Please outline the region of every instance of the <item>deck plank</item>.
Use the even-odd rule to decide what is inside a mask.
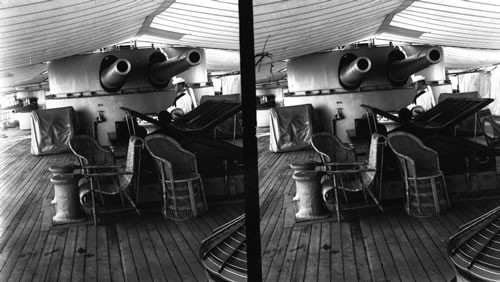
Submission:
[[[388,220],[388,225],[391,228],[397,243],[409,268],[411,271],[411,273],[416,281],[430,281],[430,276],[429,278],[426,271],[425,271],[421,261],[419,259],[412,247],[412,243],[407,237],[407,235],[395,217],[391,216]],[[402,262],[399,261],[398,264]]]
[[[15,258],[19,256],[26,242],[29,238],[32,232],[32,228],[35,226],[37,218],[36,216],[39,214],[40,205],[33,205],[26,211],[20,221],[25,222],[25,224],[19,228],[13,229],[10,237],[4,236],[3,238],[4,242],[2,245],[6,246],[2,250],[0,254],[0,278],[5,273],[7,273],[11,270],[15,263]],[[9,257],[14,258],[10,260]]]
[[[274,225],[278,228],[273,229],[269,238],[266,243],[266,247],[262,247],[262,260],[261,258],[262,266],[263,280],[270,281],[266,279],[271,268],[271,264],[279,247],[279,243],[280,239],[283,234],[284,217],[280,217],[278,214],[277,219]],[[286,229],[289,230],[290,228]]]
[[[394,264],[399,274],[401,280],[406,281],[415,281],[411,271],[410,267],[406,261],[395,236],[390,226],[388,221],[382,216],[378,215],[377,218],[381,229],[387,243],[388,248],[394,260]]]
[[[311,232],[310,237],[309,251],[303,256],[306,257],[306,267],[305,276],[303,280],[318,281],[318,276],[320,259],[321,247],[321,237],[322,223],[314,224],[313,223]]]
[[[13,185],[13,187],[20,187],[17,189],[12,189],[7,193],[1,194],[3,195],[7,194],[3,200],[7,203],[0,208],[1,211],[0,226],[7,226],[11,227],[11,221],[18,211],[23,207],[27,205],[30,201],[36,194],[37,190],[35,190],[35,195],[30,193],[37,187],[39,183],[43,183],[47,179],[43,173],[44,171],[41,166],[34,166],[29,168],[34,177],[18,176],[18,181],[7,185]],[[0,231],[0,237],[3,236],[3,227]],[[14,171],[11,173],[16,174],[16,172]]]
[[[359,281],[356,265],[356,261],[352,239],[351,226],[352,225],[348,222],[345,221],[340,223],[341,241],[342,253],[343,271],[344,281]]]
[[[195,281],[195,277],[190,268],[187,262],[182,254],[182,251],[176,243],[174,238],[172,237],[171,230],[168,228],[164,219],[159,217],[155,217],[154,222],[158,229],[159,233],[162,238],[167,250],[175,264],[176,270],[182,281]]]
[[[112,281],[125,281],[123,267],[121,260],[120,247],[117,231],[115,226],[110,226],[106,228],[108,244],[109,260],[110,272],[110,276]]]
[[[331,277],[331,281],[344,281],[344,268],[343,247],[342,249],[343,244],[342,240],[341,223],[337,222],[332,222],[331,227]]]
[[[272,260],[269,266],[266,277],[265,276],[265,281],[277,281],[280,275],[286,252],[289,245],[291,233],[292,233],[292,227],[288,228],[281,229],[281,232],[277,232],[277,236],[280,236],[275,247],[274,255],[272,256]]]
[[[311,281],[332,281],[331,276],[331,270],[332,266],[331,257],[332,250],[331,233],[331,228],[332,222],[326,222],[320,224],[321,228],[319,247],[320,247],[319,256],[317,279]]]
[[[163,277],[168,277],[168,281],[182,281],[181,277],[178,274],[175,267],[175,263],[172,259],[167,248],[163,242],[158,230],[154,224],[154,223],[150,218],[146,218],[144,221],[146,225],[147,230],[151,239],[151,244],[152,244],[151,248],[155,251],[155,255],[159,260],[161,268],[165,276]],[[155,277],[159,274],[155,273]],[[162,279],[158,276],[159,280]]]
[[[87,233],[86,240],[87,238],[86,246],[86,250],[84,258],[85,260],[85,266],[84,270],[85,272],[84,276],[86,281],[96,281],[97,279],[98,266],[97,263],[97,249],[98,245],[97,236],[97,227],[93,225],[87,225]]]
[[[134,218],[134,223],[137,230],[137,234],[139,239],[142,246],[143,252],[153,280],[160,280],[168,274],[164,272],[161,266],[161,262],[162,256],[158,256],[153,246],[154,245],[148,231],[147,226],[143,220],[139,220],[138,218]]]
[[[313,256],[317,256],[317,252],[315,255],[310,246],[311,237],[312,229],[312,225],[305,225],[302,230],[296,252],[296,257],[295,261],[291,281],[305,281],[307,266],[311,262],[307,260],[309,254]]]
[[[96,258],[97,264],[97,276],[99,280],[107,281],[111,281],[110,259],[108,241],[107,234],[107,230],[106,226],[97,226],[96,232],[97,248],[96,254],[97,260]]]
[[[356,268],[358,276],[358,280],[363,281],[370,281],[372,277],[369,266],[367,252],[366,253],[367,246],[365,246],[365,242],[363,238],[364,235],[361,230],[360,224],[358,218],[357,218],[351,222],[351,232],[355,256]]]
[[[123,276],[125,277],[125,281],[138,281],[138,276],[136,270],[135,263],[131,248],[131,244],[130,244],[125,224],[123,221],[117,224],[116,229],[119,245],[121,255],[123,272]]]
[[[6,276],[13,281],[19,281],[23,275],[30,258],[35,248],[37,240],[39,236],[39,232],[41,223],[41,218],[40,216],[36,218],[36,222],[31,231],[28,241],[24,244],[22,252],[17,259],[13,258],[12,259],[14,266],[13,270],[10,272],[6,270],[0,273],[2,277],[2,281],[6,280]]]
[[[393,220],[393,224],[397,224],[396,221],[400,224],[401,228],[406,235],[408,244],[410,244],[417,257],[426,273],[430,281],[441,281],[446,279],[446,276],[443,276],[439,269],[440,269],[439,265],[436,265],[432,257],[429,253],[433,253],[437,251],[434,249],[428,249],[421,246],[426,246],[422,240],[423,235],[416,232],[414,228],[410,225],[408,220],[399,216]]]
[[[57,235],[53,250],[52,251],[52,255],[48,267],[47,272],[46,281],[58,281],[62,262],[64,253],[64,249],[66,242],[68,233],[68,229],[62,229],[57,231]]]
[[[152,276],[146,259],[146,255],[142,246],[142,242],[143,238],[139,236],[138,232],[143,232],[140,230],[142,226],[137,227],[132,220],[128,220],[125,224],[126,232],[128,236],[130,247],[134,261],[134,265],[136,269],[138,276],[140,280],[142,279],[150,281],[152,280]]]
[[[303,230],[305,226],[295,227],[290,229],[292,229],[290,238],[286,245],[286,249],[284,253],[283,261],[280,267],[279,272],[279,276],[277,281],[292,281],[292,278],[297,252],[299,248],[299,241]]]
[[[376,281],[381,280],[385,277],[386,280],[391,281],[400,280],[398,272],[393,258],[388,245],[380,225],[377,220],[375,215],[366,216],[367,224],[372,232],[373,237],[373,241],[377,250],[377,253],[380,258],[381,267],[376,274],[381,276],[375,276]],[[373,271],[374,275],[375,275],[375,271]],[[383,270],[383,274],[381,273]]]
[[[58,236],[58,231],[49,231],[48,234],[47,239],[42,250],[39,262],[38,263],[35,272],[33,276],[33,281],[44,281],[47,276],[47,270],[49,267],[51,258],[53,254],[54,248],[56,244],[56,240]]]
[[[174,239],[192,272],[198,281],[206,279],[205,273],[200,261],[198,258],[199,243],[195,241],[192,235],[185,226],[182,222],[176,223],[169,224],[169,228],[175,233]]]
[[[59,281],[71,281],[72,279],[71,275],[72,273],[74,258],[76,251],[76,243],[78,231],[78,227],[75,226],[68,228],[68,231],[66,241],[64,248],[63,256],[59,276]]]

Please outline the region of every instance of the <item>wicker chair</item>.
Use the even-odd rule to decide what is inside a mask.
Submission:
[[[325,152],[320,153],[322,161],[322,166],[326,167],[326,172],[329,178],[323,184],[323,194],[324,200],[328,203],[333,202],[337,215],[338,222],[340,219],[340,203],[338,197],[338,189],[344,192],[363,192],[365,201],[365,205],[353,207],[347,207],[348,209],[357,208],[362,208],[372,206],[377,206],[382,212],[383,209],[371,188],[378,188],[379,198],[381,193],[381,187],[382,175],[381,171],[383,164],[383,149],[386,143],[386,138],[382,135],[374,132],[371,137],[368,160],[366,163],[344,162],[333,162],[327,161],[335,157],[328,157]],[[339,160],[350,161],[355,155],[347,154],[341,155],[344,157]],[[373,200],[374,205],[368,203],[367,194]]]
[[[495,155],[500,155],[500,124],[496,123],[489,109],[485,109],[478,112],[479,122],[481,128],[483,132],[488,147],[495,151]]]
[[[92,165],[107,165],[116,163],[114,154],[109,150],[101,145],[93,138],[87,135],[77,135],[70,139],[70,148],[73,153],[78,159],[81,166]]]
[[[420,217],[438,215],[444,209],[450,207],[450,203],[443,173],[440,169],[438,153],[432,149],[427,147],[415,136],[406,132],[393,132],[388,135],[388,144],[397,157],[406,190],[406,198],[405,209],[407,214]]]
[[[88,181],[80,186],[80,194],[81,202],[84,207],[90,205],[92,209],[94,224],[96,224],[96,216],[98,213],[119,212],[117,211],[135,210],[139,216],[140,212],[136,204],[139,194],[139,181],[141,152],[144,147],[144,140],[134,136],[130,136],[126,160],[126,163],[122,165],[115,164],[114,157],[112,153],[99,145],[96,140],[85,135],[75,136],[70,141],[70,149],[80,162],[82,173]],[[113,201],[104,201],[103,195],[120,195],[121,207],[108,205]],[[98,192],[101,198],[102,208],[97,211],[97,204],[95,200],[95,193]],[[135,202],[130,195],[133,190],[136,193]],[[125,200],[129,202],[129,206],[125,205]]]
[[[196,156],[192,153],[182,148],[178,142],[171,137],[161,134],[152,134],[145,137],[146,147],[155,161],[158,175],[162,184],[163,192],[163,202],[162,213],[165,218],[175,220],[184,220],[196,217],[207,211],[207,205],[201,177],[197,169],[197,163]]]

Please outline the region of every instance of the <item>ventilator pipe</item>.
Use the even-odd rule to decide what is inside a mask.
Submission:
[[[363,79],[371,68],[372,64],[370,59],[366,57],[358,57],[349,64],[341,69],[339,77],[341,83],[344,87],[349,88],[354,88],[358,87],[361,83]]]
[[[152,62],[149,68],[149,76],[152,83],[157,86],[166,86],[170,81],[172,77],[185,71],[192,67],[201,64],[201,53],[197,50],[193,49],[185,52],[174,58],[168,59],[164,61],[160,62]]]
[[[118,59],[108,67],[104,69],[101,73],[100,78],[103,88],[112,90],[121,88],[127,76],[131,69],[131,65],[129,61],[125,59]]]
[[[441,61],[442,57],[441,51],[437,47],[433,47],[422,51],[415,55],[405,58],[401,51],[396,51],[401,54],[394,55],[394,53],[390,55],[389,61],[388,72],[388,77],[391,82],[398,84],[404,84],[411,75]],[[391,61],[391,55],[394,57]]]

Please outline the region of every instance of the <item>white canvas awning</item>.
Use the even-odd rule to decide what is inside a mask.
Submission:
[[[383,1],[363,0],[352,1],[344,0],[254,0],[254,31],[256,59],[261,61],[258,71],[257,79],[274,79],[282,75],[286,59],[337,48],[356,42],[375,40],[444,46],[445,63],[447,68],[469,68],[500,63],[500,2],[492,0],[387,0]],[[13,69],[42,63],[52,60],[92,51],[133,40],[139,44],[200,47],[207,48],[207,63],[210,70],[229,71],[239,69],[239,37],[237,0],[166,0],[162,1],[108,0],[60,0],[48,1],[26,0],[6,0],[0,7],[0,87],[8,86],[17,80],[11,78],[16,73]]]

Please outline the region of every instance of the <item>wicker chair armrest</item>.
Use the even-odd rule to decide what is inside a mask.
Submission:
[[[133,172],[127,171],[122,171],[118,172],[108,172],[90,173],[84,173],[84,176],[89,177],[106,176],[112,176],[129,175],[133,174]]]
[[[317,166],[353,166],[357,165],[359,166],[368,164],[365,162],[329,162],[327,163],[318,163]]]
[[[85,165],[80,167],[83,169],[110,169],[123,168],[126,166],[122,165]]]
[[[363,172],[374,172],[378,171],[375,169],[364,168],[360,169],[351,169],[341,170],[327,171],[327,174],[351,174]]]

